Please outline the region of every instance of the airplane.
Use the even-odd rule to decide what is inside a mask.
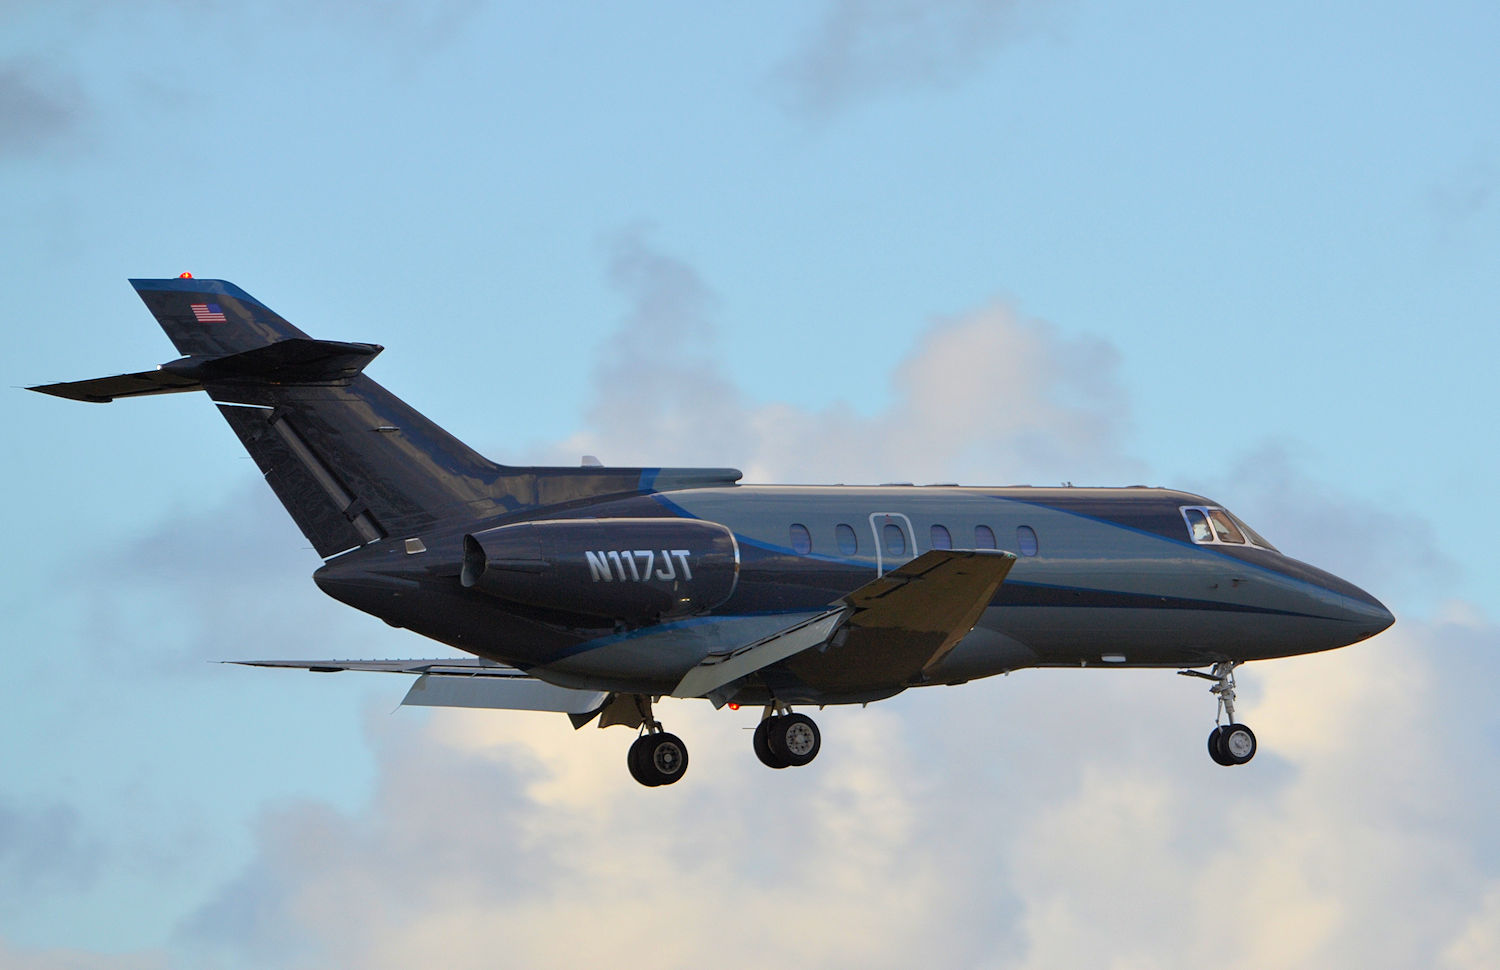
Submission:
[[[183,276],[130,281],[181,356],[153,370],[29,389],[86,403],[201,390],[214,402],[323,563],[312,576],[322,591],[347,605],[470,654],[463,659],[230,661],[257,666],[414,674],[404,705],[553,711],[567,714],[574,725],[625,726],[638,732],[625,758],[632,777],[647,787],[674,784],[688,769],[688,747],[653,715],[662,697],[705,698],[717,708],[761,707],[751,747],[774,770],[808,765],[822,749],[817,722],[792,707],[868,704],[919,686],[951,685],[1032,667],[1164,668],[1208,680],[1218,705],[1207,752],[1219,766],[1244,765],[1257,753],[1256,735],[1236,718],[1235,669],[1243,663],[1328,650],[1363,641],[1390,627],[1395,618],[1375,597],[1341,578],[1284,555],[1221,504],[1196,494],[1154,487],[821,486],[742,484],[735,468],[610,468],[587,456],[579,467],[506,466],[484,458],[362,373],[382,346],[311,338],[233,283]]]

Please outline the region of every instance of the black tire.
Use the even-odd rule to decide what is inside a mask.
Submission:
[[[753,736],[753,745],[755,753],[761,762],[772,769],[784,769],[790,765],[769,747],[768,737],[773,722],[779,720],[779,717],[762,718],[755,730]]]
[[[653,776],[647,773],[647,749],[651,735],[640,735],[631,745],[627,754],[627,765],[631,775],[637,782],[644,786],[653,787],[661,783],[653,780]]]
[[[1222,726],[1216,726],[1209,735],[1207,745],[1210,756],[1215,763],[1224,766],[1230,766],[1234,763],[1229,760],[1220,747],[1221,740],[1226,728]]]
[[[651,786],[674,784],[681,779],[688,765],[688,754],[686,746],[678,736],[667,733],[647,734],[648,741],[640,761],[642,774],[648,779]]]
[[[1255,755],[1257,748],[1257,742],[1254,734],[1249,727],[1243,724],[1235,723],[1224,728],[1219,740],[1220,750],[1229,765],[1242,765],[1248,763]]]
[[[767,735],[767,742],[772,753],[789,766],[798,767],[808,764],[817,756],[821,747],[820,731],[813,720],[805,715],[791,714],[773,719]]]

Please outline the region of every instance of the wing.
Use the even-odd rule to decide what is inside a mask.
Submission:
[[[684,697],[706,696],[717,702],[730,693],[723,689],[746,675],[780,661],[807,684],[828,693],[854,693],[874,689],[901,687],[922,681],[926,671],[941,661],[973,628],[1015,562],[1014,554],[989,550],[932,550],[840,598],[828,611],[745,647],[708,657],[684,677],[672,694]]]
[[[477,658],[448,659],[319,661],[265,660],[228,662],[250,666],[292,668],[328,673],[350,670],[415,674],[418,678],[401,701],[402,705],[549,711],[580,715],[599,711],[608,697],[608,692],[568,689],[546,683],[516,668]]]

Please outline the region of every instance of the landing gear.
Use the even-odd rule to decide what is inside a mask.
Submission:
[[[627,763],[632,777],[641,784],[650,787],[672,784],[680,780],[688,766],[688,753],[685,744],[675,735],[661,731],[658,725],[656,732],[641,734],[631,746],[627,755]]]
[[[1215,763],[1225,766],[1245,765],[1254,757],[1257,747],[1256,737],[1248,726],[1235,722],[1235,689],[1234,668],[1240,664],[1236,660],[1215,663],[1210,674],[1199,671],[1178,671],[1182,675],[1206,679],[1216,682],[1210,689],[1219,702],[1215,729],[1210,733],[1207,744],[1209,755]]]
[[[665,732],[660,722],[654,719],[651,710],[651,698],[641,695],[631,696],[635,709],[634,713],[617,715],[620,719],[615,723],[634,723],[642,731],[627,752],[627,766],[633,778],[642,785],[652,787],[673,784],[682,778],[688,765],[688,753],[685,743],[675,735]]]
[[[753,734],[753,747],[758,758],[767,766],[776,769],[806,765],[816,757],[821,748],[821,735],[816,723],[805,715],[792,713],[778,702],[768,706]],[[774,713],[780,710],[788,710],[783,714]]]

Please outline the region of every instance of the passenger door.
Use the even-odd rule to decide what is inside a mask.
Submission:
[[[875,548],[878,576],[911,560],[916,554],[913,529],[907,516],[901,513],[883,512],[869,515]]]

